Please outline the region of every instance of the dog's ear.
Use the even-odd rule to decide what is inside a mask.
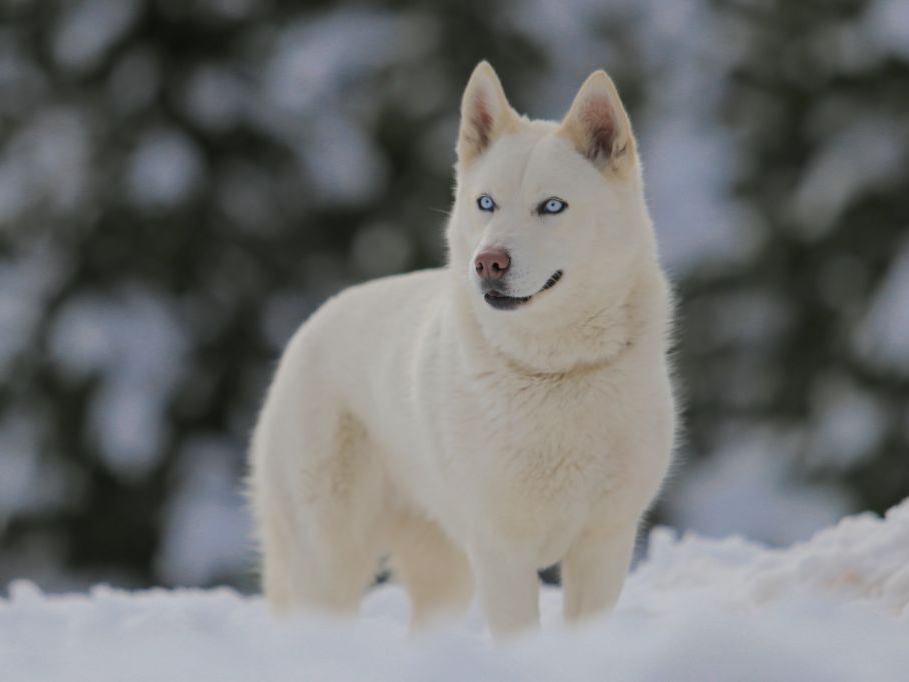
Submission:
[[[602,171],[621,171],[634,164],[636,159],[635,142],[628,117],[614,84],[605,71],[599,70],[589,76],[578,92],[568,113],[562,121],[559,134],[570,140],[581,154]]]
[[[506,133],[516,131],[518,124],[518,116],[509,105],[500,82],[494,70],[488,62],[482,60],[475,68],[464,91],[461,108],[461,119],[457,149],[458,159],[462,165],[467,164],[485,151],[497,138]]]

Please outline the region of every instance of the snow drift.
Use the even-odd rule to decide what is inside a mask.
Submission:
[[[244,597],[229,589],[125,592],[99,586],[86,595],[47,596],[27,581],[12,583],[9,598],[0,601],[0,678],[5,682],[100,681],[309,680],[324,682],[364,680],[506,681],[513,680],[761,680],[888,681],[909,680],[909,499],[881,518],[869,513],[847,518],[803,544],[775,551],[735,538],[720,541],[691,537],[678,539],[665,528],[653,531],[648,559],[631,575],[617,610],[611,618],[571,632],[559,625],[559,592],[551,589],[543,593],[544,631],[500,649],[491,644],[475,611],[464,624],[416,638],[406,637],[406,599],[396,587],[379,588],[368,597],[357,623],[339,623],[306,619],[275,621],[259,597]]]

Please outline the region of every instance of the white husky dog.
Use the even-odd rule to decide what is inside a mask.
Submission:
[[[575,621],[602,613],[616,602],[629,566],[640,518],[657,494],[670,462],[676,418],[667,355],[671,313],[670,291],[658,261],[653,230],[643,196],[640,166],[629,120],[611,79],[601,70],[587,78],[562,123],[530,120],[512,110],[493,69],[484,61],[476,67],[464,92],[459,130],[456,197],[447,230],[450,258],[445,268],[386,278],[348,289],[324,305],[297,332],[283,356],[253,436],[251,495],[262,550],[264,592],[277,610],[315,609],[354,614],[381,558],[387,556],[410,598],[412,628],[467,606],[476,587],[489,627],[500,637],[538,624],[538,569],[561,561],[565,619]]]

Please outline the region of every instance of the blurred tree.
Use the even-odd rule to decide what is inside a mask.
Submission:
[[[288,0],[0,0],[0,584],[25,574],[52,588],[106,580],[126,585],[251,583],[246,522],[238,490],[248,433],[277,355],[297,325],[325,298],[353,281],[441,263],[460,91],[475,62],[486,57],[496,66],[516,107],[535,116],[559,116],[590,69],[606,65],[617,81],[641,136],[646,137],[650,102],[677,60],[660,30],[691,38],[676,4],[651,17],[636,2],[444,1],[427,8],[411,2],[292,2]],[[700,500],[716,497],[708,473],[728,459],[729,444],[759,440],[755,463],[777,456],[794,499],[815,488],[850,495],[850,504],[881,510],[909,492],[905,329],[907,252],[906,152],[907,51],[881,37],[892,2],[716,2],[697,10],[717,16],[725,29],[715,39],[734,48],[722,115],[734,133],[735,197],[753,218],[754,247],[739,259],[701,259],[681,276],[679,367],[687,398],[691,460],[658,517],[686,524]],[[746,468],[724,478],[750,479]]]
[[[848,507],[882,512],[906,496],[909,486],[909,198],[906,189],[909,154],[909,62],[905,42],[887,39],[891,23],[909,18],[894,2],[808,2],[716,0],[714,5],[728,35],[738,36],[738,52],[730,70],[721,114],[737,136],[733,194],[751,213],[756,244],[747,258],[697,269],[681,284],[682,322],[678,357],[688,400],[688,436],[690,453],[710,454],[743,447],[755,436],[786,477],[805,486],[789,485],[788,517],[778,518],[779,525],[798,524],[807,489],[838,494]],[[710,468],[723,466],[716,456],[699,465],[705,479]],[[739,499],[731,504],[773,504],[773,500]]]

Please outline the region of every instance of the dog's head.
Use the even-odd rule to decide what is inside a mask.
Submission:
[[[587,315],[631,285],[635,268],[652,243],[652,230],[643,197],[637,152],[628,117],[611,78],[603,71],[594,72],[582,86],[562,122],[532,121],[519,115],[510,107],[497,76],[489,64],[483,61],[475,68],[463,95],[457,154],[457,193],[448,233],[451,265],[485,328],[535,319],[534,328],[539,328],[540,318],[570,324],[574,316]]]

